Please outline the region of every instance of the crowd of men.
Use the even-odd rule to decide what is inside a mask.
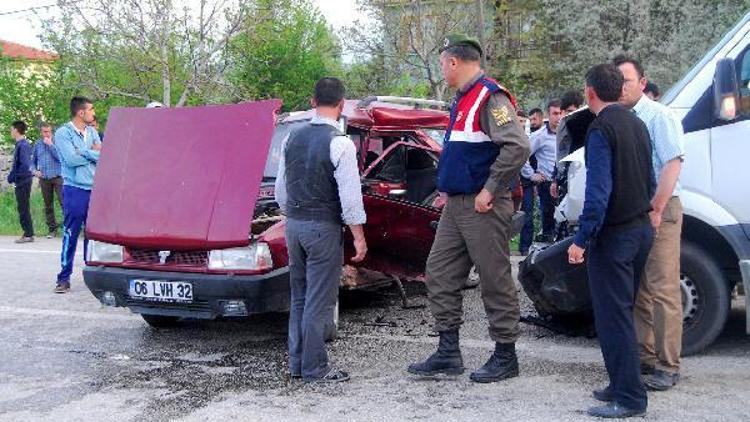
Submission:
[[[570,266],[586,261],[595,319],[609,384],[592,395],[607,404],[587,410],[592,417],[616,418],[643,415],[647,407],[647,390],[669,390],[679,379],[682,323],[679,284],[679,242],[682,216],[678,179],[683,157],[681,125],[666,108],[651,99],[659,90],[649,85],[639,61],[622,55],[612,62],[591,67],[585,76],[585,102],[596,116],[585,138],[587,174],[584,208],[567,254]],[[477,267],[490,336],[496,345],[485,364],[468,376],[473,382],[488,383],[520,376],[515,344],[518,338],[520,313],[517,290],[511,275],[510,250],[511,221],[515,208],[511,193],[519,178],[527,220],[521,238],[521,252],[526,253],[532,242],[534,197],[539,196],[543,239],[551,241],[555,223],[552,214],[557,194],[558,135],[563,117],[584,105],[584,98],[574,91],[548,103],[546,110],[532,109],[528,116],[519,111],[515,96],[481,69],[482,47],[475,38],[453,33],[440,50],[440,66],[447,85],[456,90],[438,169],[437,188],[446,199],[426,268],[428,297],[439,338],[436,352],[406,369],[417,376],[460,375],[465,371],[458,334],[463,321],[462,291],[472,266]],[[338,127],[344,104],[345,88],[337,78],[322,78],[316,85],[312,101],[318,116],[287,136],[276,182],[276,199],[287,216],[286,237],[289,254],[291,297],[288,344],[290,377],[310,382],[339,382],[348,380],[350,374],[329,364],[324,338],[325,324],[333,316],[343,260],[343,228],[348,227],[354,238],[355,262],[363,260],[368,250],[362,227],[366,220],[354,146]],[[64,216],[61,268],[55,292],[68,292],[78,235],[85,221],[102,139],[94,128],[93,102],[77,96],[70,103],[71,121],[58,128],[52,142],[50,126],[42,125],[42,138],[32,147],[25,138],[26,124],[14,121],[11,132],[17,143],[9,181],[15,183],[24,243],[34,239],[28,207],[32,177],[38,176],[49,208],[55,192],[62,199]],[[47,213],[50,235],[58,229],[53,214]]]
[[[666,108],[644,94],[648,84],[639,61],[622,55],[610,63],[593,66],[585,76],[585,100],[595,117],[586,137],[587,177],[584,210],[568,251],[569,265],[587,264],[594,313],[609,384],[593,393],[593,398],[607,403],[587,410],[592,417],[615,418],[643,415],[647,407],[647,390],[666,390],[678,383],[681,323],[679,315],[679,234],[681,217],[678,178],[683,156],[681,125]],[[531,244],[534,195],[539,195],[542,209],[542,236],[551,237],[555,222],[550,215],[557,192],[558,133],[562,116],[583,106],[584,98],[572,92],[547,104],[547,120],[540,109],[528,114],[529,135],[524,131],[527,116],[518,111],[515,96],[481,70],[482,47],[476,39],[458,34],[448,36],[440,53],[440,66],[447,85],[456,90],[438,169],[437,188],[446,199],[426,268],[428,297],[439,338],[436,352],[406,369],[421,378],[464,373],[459,331],[462,321],[462,288],[473,264],[478,270],[490,337],[497,343],[487,362],[468,376],[475,383],[497,382],[520,375],[515,345],[519,335],[519,307],[516,286],[511,277],[509,242],[514,205],[511,193],[520,172],[523,206],[530,216],[521,241],[523,250]],[[352,232],[359,261],[368,253],[361,226],[366,220],[360,191],[341,178],[346,172],[356,173],[355,150],[336,127],[344,105],[344,86],[335,78],[325,78],[316,84],[313,102],[318,107],[318,118],[291,133],[285,142],[284,159],[276,181],[277,198],[287,214],[293,311],[290,319],[289,342],[290,376],[310,382],[338,382],[348,380],[350,375],[328,363],[321,322],[331,316],[342,259],[341,228],[348,225]]]
[[[61,269],[56,279],[55,292],[62,294],[70,292],[70,281],[79,235],[86,221],[91,190],[101,148],[101,141],[92,100],[82,97],[74,97],[70,103],[71,120],[57,128],[53,137],[51,124],[45,123],[40,124],[41,138],[32,146],[26,138],[27,124],[22,121],[14,121],[11,126],[11,135],[16,141],[11,169],[7,179],[9,183],[14,184],[19,218],[24,233],[15,243],[28,243],[34,241],[34,231],[30,207],[30,197],[33,178],[38,177],[43,198],[49,239],[57,236],[59,226],[55,218],[54,197],[61,204],[64,216],[61,255]],[[84,236],[84,255],[88,243]]]

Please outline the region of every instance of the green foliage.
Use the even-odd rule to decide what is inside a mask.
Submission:
[[[59,67],[52,65],[36,64],[10,60],[6,58],[0,58],[0,123],[3,142],[11,143],[12,140],[9,135],[10,124],[16,120],[24,120],[29,126],[28,139],[34,139],[38,138],[38,124],[43,121],[48,121],[54,123],[64,120],[67,115],[59,100],[61,93],[59,86],[55,83]]]
[[[528,2],[507,0],[498,2],[494,39],[497,44],[505,46],[526,45],[529,51],[519,57],[511,48],[498,52],[490,67],[518,96],[526,107],[537,106],[569,89],[582,90],[585,71],[592,65],[611,60],[617,53],[628,52],[641,60],[650,79],[659,84],[664,92],[674,83],[718,41],[721,37],[750,7],[750,0],[638,0],[632,1],[612,0],[593,2],[585,0],[571,0],[567,1],[539,0]],[[524,29],[518,33],[506,30],[505,23],[521,20]]]
[[[0,235],[22,235],[23,233],[19,220],[14,190],[12,188],[4,191],[0,191]],[[32,192],[30,200],[33,225],[36,236],[47,235],[47,230],[46,221],[44,211],[44,204],[41,191],[35,188]],[[54,204],[55,208],[56,220],[62,226],[63,218],[60,205],[55,197]]]
[[[164,90],[162,71],[169,71],[170,91],[180,93],[184,89],[188,71],[186,47],[176,27],[168,36],[165,45],[166,67],[161,67],[159,52],[155,43],[146,37],[139,39],[132,33],[136,31],[131,27],[124,27],[119,31],[107,30],[105,21],[97,22],[100,27],[82,28],[70,16],[62,15],[45,22],[44,43],[60,55],[59,65],[62,70],[59,84],[70,95],[84,95],[94,100],[97,113],[100,117],[105,117],[112,106],[142,106],[155,99],[163,102]],[[113,7],[123,7],[123,2],[113,2]]]
[[[340,74],[340,49],[324,18],[310,0],[260,0],[257,9],[249,14],[247,25],[252,25],[254,29],[235,37],[230,46],[230,56],[234,66],[228,77],[237,90],[237,99],[282,98],[284,111],[296,110],[309,108],[309,101],[315,82],[322,77]]]
[[[424,81],[415,80],[411,73],[404,71],[400,74],[389,75],[385,73],[379,57],[375,57],[370,60],[352,64],[343,71],[342,78],[346,86],[348,98],[363,98],[374,95],[385,95],[406,96],[420,98],[427,98],[430,94],[430,84]]]

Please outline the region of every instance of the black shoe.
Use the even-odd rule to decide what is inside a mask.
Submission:
[[[519,376],[519,367],[517,357],[515,351],[515,343],[510,343],[506,344],[500,343],[496,343],[496,349],[485,365],[474,372],[470,374],[470,380],[481,383],[495,382],[514,377]]]
[[[445,331],[439,333],[440,337],[437,351],[427,358],[425,361],[412,364],[407,368],[407,372],[421,376],[452,375],[461,375],[465,370],[462,357],[459,346],[459,332],[457,328],[453,330]]]
[[[302,379],[302,377],[301,373],[290,373],[289,375],[291,380],[297,380]]]
[[[614,401],[614,395],[611,390],[609,386],[602,389],[593,390],[592,394],[595,399],[604,402],[610,402]]]
[[[54,293],[59,294],[65,294],[70,292],[70,284],[68,283],[57,283],[55,290],[54,288]]]
[[[644,363],[641,363],[640,368],[641,375],[650,375],[654,373],[655,371],[655,367]]]
[[[307,383],[335,383],[349,381],[350,377],[348,373],[344,371],[335,369],[331,369],[327,374],[322,377],[318,378],[302,378]]]
[[[590,416],[605,418],[625,418],[639,416],[643,416],[647,413],[645,409],[641,410],[629,409],[622,406],[614,402],[613,402],[606,405],[589,408],[587,412]]]
[[[643,381],[649,391],[666,391],[675,386],[679,379],[679,373],[671,373],[657,369],[652,374],[645,377]]]

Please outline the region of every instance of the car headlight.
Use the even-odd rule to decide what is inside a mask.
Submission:
[[[118,263],[123,261],[123,247],[120,245],[111,244],[94,240],[90,240],[88,243],[86,261],[89,262]]]
[[[273,268],[273,263],[270,249],[267,243],[261,242],[251,244],[247,247],[216,250],[210,250],[208,268],[216,270],[267,270]]]

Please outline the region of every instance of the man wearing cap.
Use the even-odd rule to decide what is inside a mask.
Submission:
[[[447,198],[426,268],[428,294],[436,329],[440,335],[438,350],[424,361],[410,365],[407,371],[421,376],[456,375],[465,372],[459,345],[459,328],[462,323],[462,289],[473,264],[479,271],[482,295],[489,324],[490,337],[496,342],[495,350],[485,365],[471,374],[470,379],[476,382],[494,382],[519,375],[515,346],[519,331],[519,309],[516,286],[511,277],[509,245],[513,204],[509,187],[529,155],[529,141],[517,119],[515,99],[509,91],[485,75],[480,66],[482,48],[478,41],[465,35],[454,34],[447,37],[440,56],[441,69],[447,84],[458,91],[451,108],[450,120],[439,165],[437,186]]]

